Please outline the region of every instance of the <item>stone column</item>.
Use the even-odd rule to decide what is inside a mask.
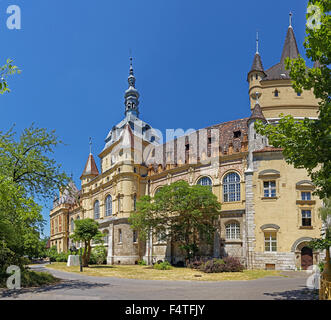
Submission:
[[[109,231],[108,246],[107,264],[111,264],[111,266],[114,262],[113,249],[113,229],[114,227],[112,222],[109,227]]]
[[[247,269],[248,268],[252,269],[254,266],[254,260],[255,238],[255,220],[254,213],[255,215],[254,206],[253,180],[253,171],[249,169],[245,171],[245,182],[246,204],[245,213],[246,237],[244,245],[244,249],[246,252]]]

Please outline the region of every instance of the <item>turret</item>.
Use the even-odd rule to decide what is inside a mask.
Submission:
[[[99,175],[99,172],[93,156],[91,148],[92,144],[91,137],[90,140],[90,153],[87,160],[84,170],[80,178],[81,180],[82,185],[89,182],[92,179]]]
[[[258,50],[258,45],[259,41],[258,37],[258,33],[257,32],[256,43],[256,52],[253,61],[252,66],[247,76],[247,80],[249,84],[249,93],[251,101],[251,110],[254,107],[253,96],[257,91],[261,92],[261,86],[260,82],[266,75],[264,71],[264,70],[261,57]]]
[[[260,95],[259,92],[255,92],[255,94],[251,96],[253,97],[251,98],[255,99],[255,105],[253,109],[250,117],[247,122],[248,128],[248,142],[249,140],[248,147],[248,162],[247,164],[248,170],[253,170],[253,152],[259,150],[263,149],[268,143],[267,138],[257,133],[254,127],[256,121],[260,119],[263,123],[267,122],[264,116],[260,105],[258,100]]]
[[[129,87],[125,92],[125,96],[124,94],[125,100],[125,116],[126,116],[130,113],[135,115],[137,118],[139,115],[139,111],[138,107],[139,103],[139,93],[135,87],[135,83],[136,79],[134,75],[132,63],[132,58],[130,58],[130,68],[128,80]]]

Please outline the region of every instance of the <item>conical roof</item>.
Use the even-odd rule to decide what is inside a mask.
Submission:
[[[252,66],[250,71],[249,72],[255,71],[259,71],[264,72],[264,68],[263,67],[261,58],[259,54],[260,53],[256,53],[254,57]]]
[[[99,175],[99,172],[93,156],[92,153],[90,153],[84,169],[83,174],[82,172],[81,178],[83,177],[90,176],[94,177]]]
[[[297,58],[299,56],[299,52],[294,32],[292,27],[291,24],[288,28],[283,48],[281,56],[280,62],[273,66],[267,70],[265,72],[267,76],[263,79],[266,80],[273,80],[286,79],[290,79],[289,72],[288,70],[285,70],[285,60],[288,56],[291,59]]]
[[[248,118],[248,122],[252,120],[263,120],[261,121],[266,122],[266,120],[264,116],[261,108],[258,102],[255,105],[251,115],[249,119]]]

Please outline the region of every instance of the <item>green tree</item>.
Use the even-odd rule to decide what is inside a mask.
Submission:
[[[10,92],[7,81],[8,76],[21,73],[21,69],[20,71],[17,66],[13,65],[13,60],[9,59],[7,59],[6,64],[2,66],[0,66],[0,94],[3,94],[7,92]]]
[[[308,23],[306,29],[306,36],[304,44],[306,51],[306,56],[313,61],[316,62],[313,68],[308,68],[304,59],[300,56],[296,59],[286,59],[286,67],[290,72],[293,87],[298,94],[304,90],[313,90],[315,97],[319,99],[319,110],[318,119],[313,121],[307,118],[303,120],[298,120],[289,115],[281,118],[277,125],[264,124],[257,122],[255,126],[258,132],[267,136],[271,145],[283,148],[283,154],[287,162],[294,165],[295,168],[305,168],[316,186],[316,193],[321,199],[331,197],[331,108],[330,97],[331,79],[330,75],[331,51],[331,19],[330,15],[331,5],[331,0],[308,0],[308,7],[315,5],[320,9],[307,13],[307,21],[313,23]],[[320,22],[314,19],[318,10],[320,11]]]
[[[325,266],[323,272],[324,277],[330,281],[331,281],[331,263],[330,258],[331,238],[331,197],[327,199],[324,199],[324,206],[320,208],[319,209],[319,215],[323,222],[325,228],[322,233],[322,238],[320,239],[315,239],[308,244],[313,248],[319,250],[326,250],[326,261]]]
[[[75,220],[75,228],[73,234],[69,237],[75,241],[79,242],[82,241],[84,245],[83,249],[82,262],[84,267],[88,267],[88,263],[90,259],[91,251],[91,241],[100,242],[102,241],[103,237],[102,233],[98,229],[98,223],[94,220],[89,218],[85,218],[87,219]]]
[[[158,193],[154,197],[146,196],[141,197],[137,204],[137,210],[131,213],[129,220],[132,228],[138,231],[140,239],[145,240],[148,236],[150,232],[157,235],[162,235],[162,239],[166,241],[171,240],[179,244],[179,247],[186,252],[186,258],[189,259],[197,253],[202,242],[202,238],[206,243],[211,243],[216,229],[215,223],[220,214],[220,210],[221,206],[216,197],[211,191],[209,187],[198,185],[190,186],[187,182],[179,181],[169,185],[163,186]]]

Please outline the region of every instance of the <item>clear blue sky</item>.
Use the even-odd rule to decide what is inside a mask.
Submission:
[[[88,137],[93,137],[93,150],[95,156],[102,150],[105,137],[112,126],[124,117],[124,92],[127,87],[130,48],[134,59],[134,69],[137,80],[136,86],[140,93],[140,117],[154,127],[163,131],[167,128],[199,129],[213,124],[249,116],[249,103],[246,76],[251,66],[255,50],[255,36],[258,29],[260,40],[259,49],[265,69],[279,62],[289,20],[288,12],[293,11],[293,25],[300,52],[304,55],[303,44],[305,33],[305,16],[307,0],[280,0],[276,1],[256,0],[225,1],[215,0],[109,0],[88,1],[84,0],[1,0],[0,5],[0,63],[4,65],[6,58],[12,58],[23,72],[10,80],[11,93],[0,97],[1,114],[0,130],[9,129],[15,122],[17,133],[34,122],[38,126],[56,130],[58,135],[67,145],[58,148],[55,157],[68,174],[73,173],[76,184],[80,186],[79,176],[82,172],[89,153]],[[19,5],[22,11],[22,30],[10,30],[6,28],[7,7],[13,4]],[[44,233],[49,234],[48,215],[51,201],[45,204],[43,214],[48,223]]]

